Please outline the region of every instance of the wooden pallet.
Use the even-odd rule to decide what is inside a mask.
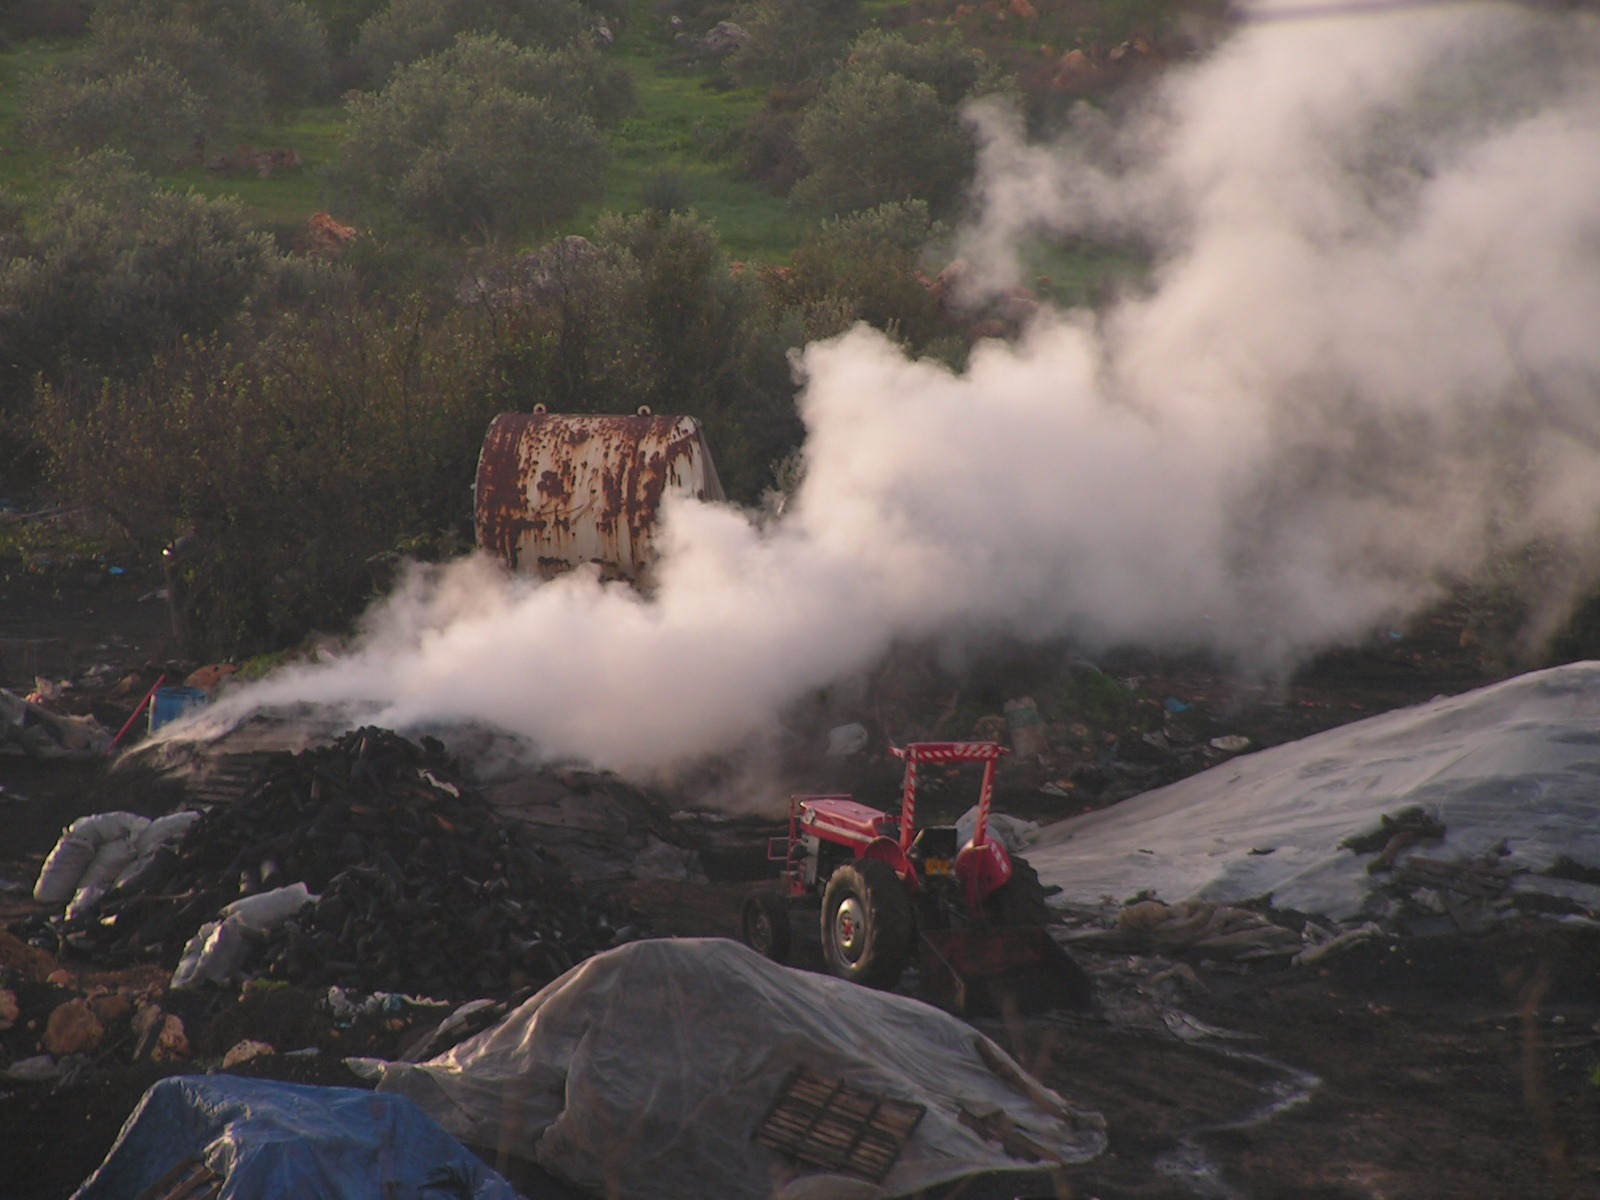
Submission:
[[[888,1098],[813,1074],[798,1066],[789,1076],[774,1103],[756,1129],[753,1140],[808,1165],[854,1175],[877,1183],[888,1173],[925,1114],[925,1106]]]

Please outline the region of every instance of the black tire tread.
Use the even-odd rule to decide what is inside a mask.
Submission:
[[[837,868],[827,884],[822,909],[822,937],[824,958],[835,975],[871,987],[888,990],[896,984],[911,959],[915,936],[915,920],[910,895],[892,865],[877,859],[858,859]],[[867,916],[868,944],[855,964],[844,963],[839,957],[833,939],[833,915],[847,891],[857,896]]]
[[[745,943],[768,959],[781,964],[787,961],[790,948],[790,932],[788,908],[780,900],[772,895],[760,894],[749,898],[746,903],[743,916],[743,930]],[[759,938],[752,936],[754,919],[758,913],[766,918],[771,932],[771,942],[765,946],[759,944]]]

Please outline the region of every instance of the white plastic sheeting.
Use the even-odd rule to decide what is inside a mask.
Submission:
[[[1230,903],[1270,896],[1277,906],[1342,920],[1373,914],[1373,889],[1384,881],[1366,871],[1373,856],[1339,848],[1343,840],[1378,828],[1382,817],[1416,805],[1446,826],[1443,842],[1424,842],[1410,852],[1445,861],[1470,858],[1504,848],[1503,866],[1526,870],[1517,886],[1576,899],[1591,912],[1600,912],[1600,887],[1537,876],[1564,857],[1589,868],[1600,868],[1600,663],[1586,662],[1528,674],[1484,689],[1389,713],[1228,762],[1198,775],[1091,814],[1050,825],[1024,851],[1045,882],[1064,889],[1056,903],[1124,902],[1143,891],[1170,902],[1194,898]]]
[[[364,1064],[382,1074],[378,1089],[407,1095],[456,1137],[472,1145],[513,1153],[611,1200],[719,1197],[767,1200],[789,1188],[813,1188],[818,1174],[753,1141],[754,1132],[796,1066],[884,1096],[927,1106],[927,1112],[880,1188],[832,1175],[825,1193],[892,1197],[985,1172],[1034,1169],[960,1123],[961,1105],[981,1114],[1001,1107],[1026,1134],[1067,1162],[1087,1161],[1104,1149],[1104,1135],[1087,1124],[1063,1120],[986,1066],[975,1045],[984,1036],[947,1014],[911,999],[776,965],[739,944],[720,939],[677,939],[636,942],[590,959],[548,986],[497,1025],[425,1064]]]

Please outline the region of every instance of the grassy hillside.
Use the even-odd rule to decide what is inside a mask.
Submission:
[[[761,110],[765,96],[757,90],[711,87],[706,72],[690,72],[670,65],[668,45],[647,37],[648,28],[634,28],[617,50],[632,71],[638,102],[637,114],[623,122],[612,137],[612,156],[604,198],[573,223],[577,232],[602,210],[630,212],[642,209],[647,191],[653,187],[672,189],[703,216],[715,221],[729,254],[736,258],[773,259],[788,253],[797,239],[798,230],[783,199],[738,176],[725,150],[736,131]],[[643,4],[636,4],[636,21],[653,23]]]
[[[653,0],[630,0],[630,20],[610,53],[628,67],[634,81],[638,109],[610,133],[611,156],[602,198],[539,237],[588,232],[602,211],[633,212],[666,198],[713,221],[731,258],[773,262],[787,258],[807,227],[780,195],[741,175],[738,132],[763,110],[768,98],[762,89],[732,87],[712,64],[688,64]],[[1069,45],[1088,45],[1103,67],[1108,49],[1132,29],[1159,25],[1172,0],[1094,0],[1054,7],[1040,2],[1025,21],[1004,4],[958,5],[951,0],[871,0],[862,7],[867,22],[891,29],[930,26],[953,29],[1039,95],[1050,96],[1049,68]],[[234,130],[218,154],[244,146],[293,149],[305,165],[269,178],[218,175],[198,165],[163,180],[212,196],[237,195],[261,223],[288,241],[312,214],[327,206],[321,171],[338,157],[344,124],[344,106],[337,103],[303,110],[283,123]],[[28,203],[48,194],[53,158],[25,147],[17,126],[31,77],[63,61],[73,50],[72,43],[30,41],[0,51],[0,186]],[[1075,304],[1092,298],[1105,279],[1123,277],[1130,265],[1105,249],[1040,247],[1034,268],[1057,298]]]
[[[635,4],[635,25],[614,52],[634,74],[639,109],[614,132],[605,195],[560,232],[583,232],[601,211],[638,211],[648,190],[664,186],[716,223],[731,256],[769,260],[783,257],[795,244],[799,233],[783,199],[740,177],[726,150],[731,134],[761,108],[765,96],[755,90],[708,87],[708,73],[672,66],[672,43],[656,36],[658,23],[643,2]],[[236,194],[265,225],[282,230],[298,226],[324,205],[318,171],[339,153],[344,109],[338,104],[303,110],[285,123],[235,130],[233,146],[288,147],[301,155],[305,167],[269,178],[223,177],[198,166],[164,179],[212,195]],[[47,192],[52,157],[26,148],[17,126],[30,76],[62,61],[73,50],[70,43],[25,42],[0,53],[0,186],[27,202]]]

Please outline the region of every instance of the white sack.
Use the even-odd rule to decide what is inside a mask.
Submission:
[[[106,889],[137,855],[137,837],[150,823],[148,818],[128,812],[106,812],[78,818],[68,826],[43,864],[34,889],[34,898],[41,903],[63,903],[81,888]]]
[[[768,1200],[791,1175],[820,1175],[751,1140],[796,1065],[887,1097],[927,1105],[924,1117],[876,1195],[899,1195],[985,1171],[1032,1169],[959,1123],[960,1104],[981,1112],[1000,1107],[1031,1137],[1071,1163],[1091,1159],[1105,1147],[1104,1133],[1062,1120],[990,1070],[974,1047],[983,1036],[956,1018],[915,1000],[776,965],[736,942],[719,939],[663,939],[632,943],[588,960],[554,982],[495,1026],[425,1064],[365,1064],[381,1072],[379,1090],[403,1093],[467,1144],[513,1153],[609,1200]]]
[[[178,843],[203,815],[198,811],[179,811],[162,816],[151,821],[138,835],[137,844],[141,860],[146,860],[164,845]]]
[[[115,886],[120,886],[133,880],[149,865],[163,846],[179,844],[192,825],[203,816],[199,811],[184,811],[170,814],[154,819],[138,833],[135,841],[136,855],[115,878]]]
[[[255,944],[265,936],[297,914],[306,905],[319,899],[302,881],[232,902],[219,910],[219,921],[205,923],[186,945],[169,985],[173,991],[206,983],[228,983],[241,973]]]
[[[231,921],[247,932],[261,934],[269,933],[299,912],[302,907],[319,899],[302,881],[293,884],[259,893],[230,902],[219,910],[219,915],[226,921]]]

